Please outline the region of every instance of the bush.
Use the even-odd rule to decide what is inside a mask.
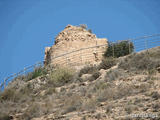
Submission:
[[[104,57],[119,57],[127,55],[133,52],[134,50],[134,46],[132,42],[125,40],[127,41],[123,41],[115,43],[110,43],[109,42],[108,47],[105,53],[104,52]]]
[[[32,72],[30,77],[29,80],[31,80],[42,75],[46,75],[47,73],[46,69],[45,68],[40,66],[40,67],[35,68],[33,72]]]
[[[92,81],[97,79],[97,77],[98,79],[100,75],[101,75],[99,71],[97,71],[93,73],[91,77],[89,77],[89,80]]]
[[[103,59],[99,66],[98,67],[99,71],[101,69],[108,69],[115,65],[116,65],[116,59],[112,57],[108,57],[108,58]]]
[[[49,85],[56,86],[61,86],[71,81],[73,78],[74,73],[73,70],[66,68],[58,68],[56,69],[50,73],[49,77],[50,81],[49,79]]]
[[[79,73],[79,77],[80,77],[84,74],[91,74],[98,70],[96,66],[85,66],[85,67],[81,69]]]
[[[99,71],[96,71],[98,72],[94,72],[92,75],[92,79],[93,77],[96,81],[97,77],[98,79],[100,75],[101,75]]]

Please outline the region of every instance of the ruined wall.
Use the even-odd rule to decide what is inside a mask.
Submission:
[[[55,44],[51,47],[46,47],[45,52],[45,64],[60,65],[69,65],[73,66],[82,65],[88,63],[93,64],[101,60],[102,59],[102,55],[106,49],[107,45],[107,39],[104,38],[102,39],[97,38],[96,35],[89,32],[85,29],[84,28],[70,25],[67,25],[64,30],[58,34],[58,35],[55,39]],[[93,47],[93,46],[97,46],[98,47]],[[104,46],[101,46],[102,45]]]

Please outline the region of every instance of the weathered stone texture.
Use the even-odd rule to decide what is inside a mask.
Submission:
[[[58,34],[58,35],[55,39],[55,44],[51,47],[46,47],[45,52],[45,64],[60,65],[69,65],[73,66],[82,65],[87,63],[94,64],[94,63],[99,61],[102,59],[102,55],[105,50],[106,50],[107,44],[107,39],[104,38],[102,39],[97,38],[96,35],[89,32],[85,29],[84,28],[70,25],[67,25],[64,30]],[[97,46],[99,45],[103,45],[105,46],[94,47],[92,46]]]

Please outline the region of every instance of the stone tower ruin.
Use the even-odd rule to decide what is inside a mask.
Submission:
[[[68,65],[73,66],[77,66],[87,64],[94,64],[102,60],[103,54],[107,47],[108,43],[106,38],[101,39],[96,37],[96,35],[91,33],[91,32],[84,28],[80,26],[77,26],[67,25],[64,30],[59,33],[55,39],[55,44],[51,47],[46,47],[45,50],[45,59],[44,64],[46,65],[50,64],[51,65],[59,65],[66,66]]]

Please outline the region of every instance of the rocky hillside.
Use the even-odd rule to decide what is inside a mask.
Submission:
[[[130,54],[130,55],[118,58],[107,58],[103,59],[101,63],[96,66],[84,66],[81,70],[77,71],[72,68],[53,68],[49,67],[43,68],[37,68],[31,75],[31,73],[25,76],[20,76],[15,79],[5,90],[6,91],[0,93],[0,120],[9,120],[13,119],[16,120],[125,120],[136,119],[151,120],[149,119],[160,120],[160,51],[160,47],[156,47],[148,50],[137,53]]]

